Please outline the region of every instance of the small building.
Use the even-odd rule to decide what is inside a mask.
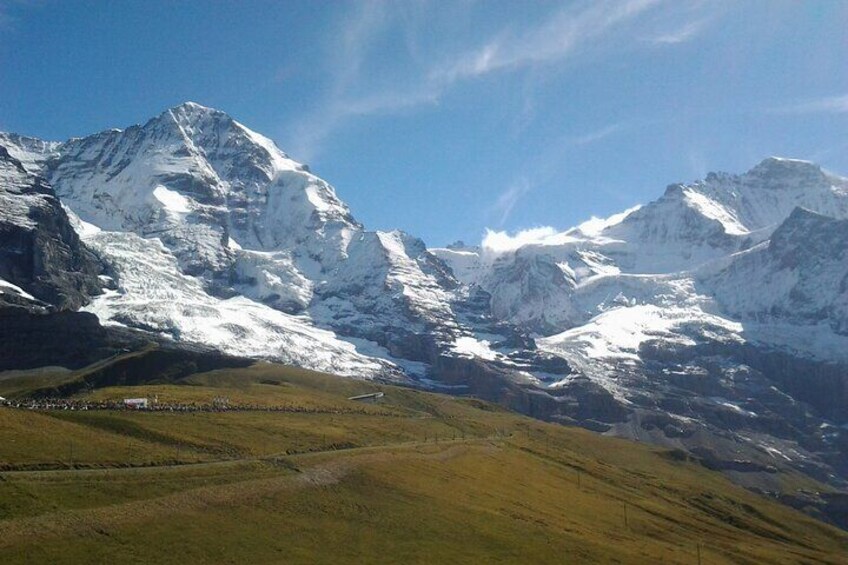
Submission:
[[[129,398],[123,400],[124,406],[130,409],[147,409],[149,405],[148,398]]]

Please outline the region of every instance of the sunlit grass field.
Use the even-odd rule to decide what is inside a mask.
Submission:
[[[276,409],[225,412],[35,411],[0,408],[0,549],[3,563],[135,562],[214,563],[482,562],[547,563],[597,562],[690,563],[707,563],[845,563],[848,558],[848,534],[735,486],[720,475],[657,449],[522,417],[483,402],[346,379],[263,363],[244,369],[229,369],[194,375],[170,384],[97,389],[78,396],[95,401],[157,395],[160,402],[210,404],[215,396],[225,396],[235,405]],[[386,396],[374,405],[349,401],[348,396],[381,390]],[[786,477],[803,488],[819,488],[807,478]],[[26,394],[18,379],[15,394]]]

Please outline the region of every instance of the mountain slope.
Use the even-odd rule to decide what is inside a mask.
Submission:
[[[846,533],[734,485],[721,476],[686,460],[685,454],[598,436],[582,430],[538,422],[480,401],[331,377],[261,362],[252,366],[188,375],[170,383],[132,387],[107,387],[75,396],[76,403],[114,401],[131,394],[158,398],[161,405],[208,405],[214,397],[227,397],[235,409],[228,411],[19,410],[0,407],[0,498],[6,511],[0,523],[0,545],[8,563],[40,561],[205,562],[246,562],[495,561],[560,563],[564,560],[689,563],[702,562],[841,563],[848,544]],[[798,496],[816,488],[836,497],[826,486],[796,474],[784,478]],[[348,397],[378,390],[385,394],[377,404],[353,403]],[[245,406],[260,406],[272,410],[248,410]]]
[[[111,328],[134,328],[164,340],[212,347],[233,355],[269,359],[360,378],[385,379],[480,396],[535,416],[685,450],[746,486],[775,491],[775,474],[799,470],[844,489],[848,483],[847,433],[848,315],[845,223],[848,219],[848,181],[803,161],[769,158],[742,175],[712,173],[700,182],[671,185],[658,200],[603,220],[595,219],[565,231],[543,230],[530,242],[484,240],[483,245],[431,249],[409,233],[366,231],[328,184],[259,135],[220,111],[185,102],[142,124],[57,143],[0,133],[9,171],[2,179],[8,221],[21,233],[48,229],[38,246],[17,247],[0,262],[9,274],[21,260],[49,264],[67,290],[38,294],[38,277],[3,276],[2,295],[7,303],[85,309]],[[55,186],[55,197],[16,186]],[[68,252],[44,254],[56,239]],[[46,211],[31,221],[33,209]]]

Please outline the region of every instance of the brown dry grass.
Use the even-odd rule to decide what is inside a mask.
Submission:
[[[193,376],[189,384],[94,391],[97,398],[160,394],[183,400],[221,394],[234,398],[299,404],[319,411],[307,413],[248,412],[175,414],[111,412],[41,414],[0,409],[0,461],[8,465],[64,465],[67,441],[78,444],[73,464],[90,469],[0,472],[0,542],[6,562],[234,562],[546,562],[695,563],[699,545],[703,563],[750,563],[847,562],[848,534],[730,484],[725,478],[691,463],[675,462],[656,450],[580,430],[538,422],[472,401],[402,389],[292,372],[265,364],[244,370]],[[345,397],[379,388],[387,393],[381,405],[360,405]],[[810,487],[808,480],[786,477]]]

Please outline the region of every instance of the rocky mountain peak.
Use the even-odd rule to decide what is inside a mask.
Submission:
[[[19,161],[29,172],[36,172],[41,169],[47,159],[61,144],[57,142],[47,141],[32,137],[21,135],[16,133],[0,132],[0,144],[8,151],[9,155]]]
[[[170,108],[151,120],[145,127],[163,124],[176,126],[178,132],[186,137],[188,142],[193,143],[215,140],[218,145],[229,136],[235,134],[245,135],[245,132],[238,130],[236,121],[223,111],[203,106],[193,102],[187,102]]]
[[[190,116],[217,116],[229,118],[231,119],[228,114],[220,110],[202,105],[193,101],[186,101],[166,110],[164,113],[180,114]]]
[[[830,186],[827,176],[818,165],[808,161],[775,157],[769,157],[762,161],[743,176],[747,184],[756,184],[766,189],[776,190],[785,189],[796,189],[800,187],[826,187]]]

